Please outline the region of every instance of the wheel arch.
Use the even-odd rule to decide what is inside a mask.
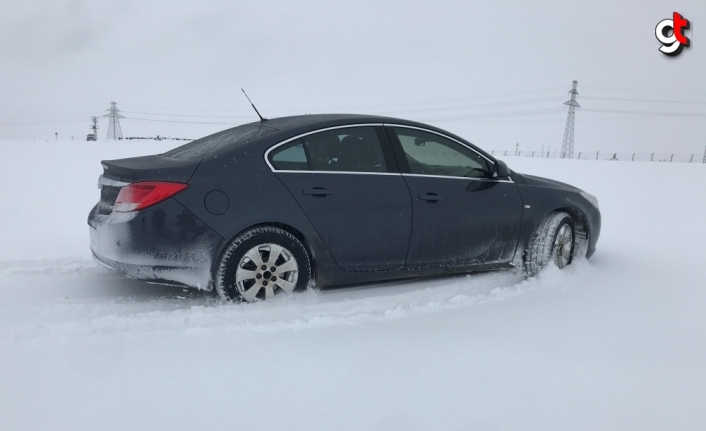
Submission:
[[[566,206],[557,208],[549,213],[560,212],[564,212],[570,215],[574,223],[577,249],[574,255],[579,256],[585,255],[588,245],[590,233],[590,228],[587,215],[580,209],[574,206]]]
[[[275,227],[283,230],[289,233],[299,240],[309,254],[312,280],[315,282],[317,273],[316,262],[316,251],[311,241],[298,229],[288,224],[277,222],[261,222],[246,227],[237,232],[233,235],[225,242],[223,247],[219,251],[216,259],[213,259],[211,271],[212,284],[214,280],[213,274],[214,275],[222,258],[228,247],[233,241],[245,232],[252,229],[263,227]]]

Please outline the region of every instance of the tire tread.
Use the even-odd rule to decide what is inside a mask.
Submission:
[[[299,281],[304,280],[304,288],[298,287],[294,291],[305,290],[309,282],[312,278],[310,256],[305,247],[300,240],[290,233],[280,228],[271,226],[260,226],[248,230],[239,235],[230,242],[226,247],[219,260],[214,279],[217,292],[220,297],[225,300],[233,300],[237,301],[242,300],[239,296],[235,298],[230,297],[225,291],[225,274],[231,264],[231,260],[235,254],[239,251],[240,245],[254,237],[261,235],[272,234],[286,237],[298,247],[305,257],[304,262],[296,262],[300,265],[299,274]]]
[[[572,221],[571,216],[565,212],[558,211],[547,215],[540,223],[533,233],[528,245],[525,255],[525,273],[529,276],[534,276],[551,261],[554,238],[560,226],[567,218]],[[571,225],[573,230],[573,222]]]

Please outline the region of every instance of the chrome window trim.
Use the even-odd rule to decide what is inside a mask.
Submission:
[[[106,179],[103,175],[99,175],[98,182],[98,189],[102,188],[103,185],[107,186],[118,187],[123,187],[129,185],[130,183],[114,180],[107,178]]]
[[[514,182],[509,176],[507,180],[503,179],[480,178],[470,177],[448,176],[438,175],[418,174],[404,173],[403,172],[402,176],[423,177],[427,177],[449,179],[455,179],[476,181],[491,182],[514,183]]]
[[[287,139],[272,146],[264,154],[265,162],[272,172],[301,172],[318,173],[322,172],[331,173],[334,171],[291,171],[277,170],[270,164],[269,157],[270,153],[277,148],[290,142],[312,134],[332,130],[355,127],[379,127],[384,125],[381,123],[361,123],[355,124],[336,126],[319,129],[301,134]],[[359,173],[361,172],[349,171],[335,171],[339,173]]]
[[[270,163],[269,158],[269,154],[277,148],[300,138],[317,133],[332,130],[355,127],[374,127],[387,126],[405,128],[423,131],[437,135],[455,142],[472,151],[495,166],[496,162],[464,143],[445,134],[421,127],[391,123],[359,123],[354,124],[328,127],[311,131],[289,138],[270,147],[264,154],[264,159],[267,165],[273,173],[305,173],[348,174],[408,176],[461,179],[470,180],[495,182],[514,183],[513,179],[503,180],[474,178],[468,177],[447,176],[404,173],[378,172],[338,171],[287,170],[276,170]]]
[[[351,174],[374,175],[398,176],[403,175],[399,173],[381,172],[369,172],[347,171],[320,171],[298,170],[276,170],[272,172],[279,173],[305,173],[314,174],[312,173],[321,174]]]
[[[496,163],[495,161],[487,157],[468,145],[458,140],[448,136],[442,133],[438,132],[428,129],[415,126],[404,125],[389,123],[384,123],[385,126],[398,127],[418,130],[423,131],[437,135],[445,138],[455,142],[467,148],[485,159],[492,164],[495,165]]]
[[[351,174],[374,175],[399,176],[426,177],[449,179],[455,179],[475,181],[497,182],[514,183],[510,177],[508,180],[481,178],[452,176],[432,175],[422,174],[400,173],[376,172],[337,171],[320,171],[298,170],[275,170],[276,173],[293,173],[308,174]]]

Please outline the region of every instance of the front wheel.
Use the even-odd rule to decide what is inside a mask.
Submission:
[[[290,294],[296,291],[305,290],[311,279],[311,267],[308,254],[302,243],[294,236],[288,232],[274,227],[259,227],[247,231],[237,237],[226,247],[216,269],[215,286],[220,297],[225,300],[251,302],[270,299],[276,296]]]
[[[558,267],[562,269],[572,263],[575,246],[575,228],[573,220],[569,214],[562,212],[556,212],[548,215],[539,225],[533,234],[526,251],[525,256],[525,273],[529,276],[534,276],[551,261]]]

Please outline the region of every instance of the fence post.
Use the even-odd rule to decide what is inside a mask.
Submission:
[[[518,158],[521,154],[521,151],[520,150],[517,154]]]
[[[694,162],[693,161],[694,154],[692,154],[690,160],[689,164],[690,163]]]
[[[653,160],[654,153],[652,153],[650,161],[654,161]]]
[[[533,159],[535,151],[533,151],[531,156]]]
[[[491,155],[494,155],[494,151],[495,150],[491,151]]]
[[[674,154],[672,154],[670,160],[670,164],[673,160]]]
[[[634,161],[635,153],[633,153],[631,161]]]
[[[579,152],[578,157],[577,159],[581,159],[581,152]]]
[[[505,151],[504,154],[504,156],[507,156],[507,151]]]
[[[599,151],[597,151],[596,160],[598,160],[599,155]]]

